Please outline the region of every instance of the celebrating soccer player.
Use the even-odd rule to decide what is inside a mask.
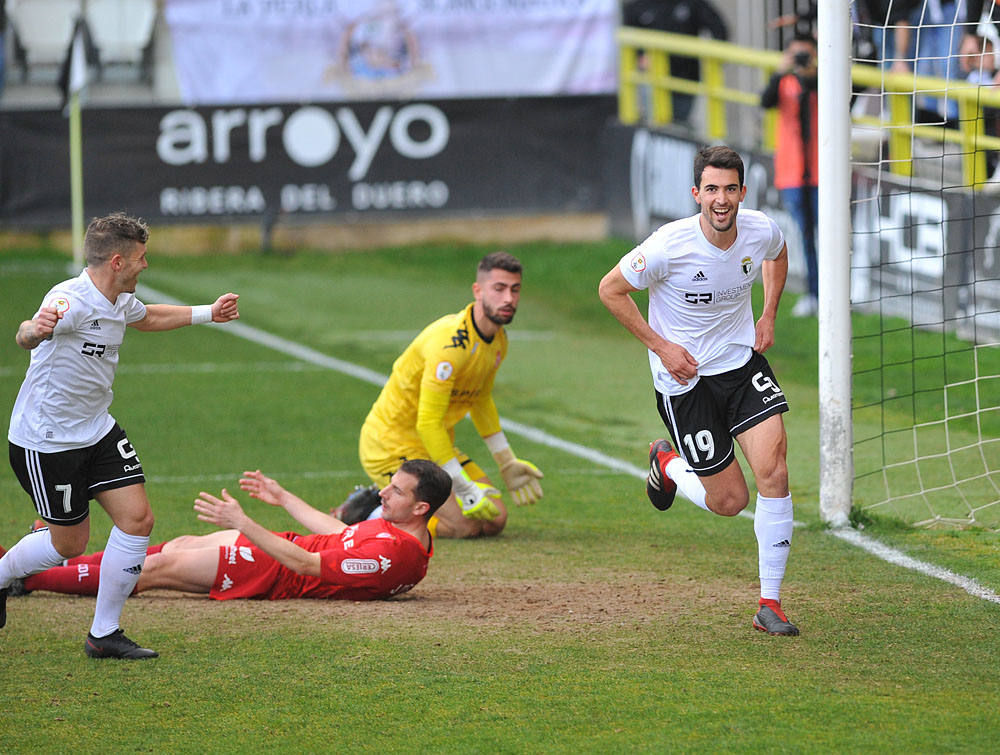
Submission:
[[[787,251],[781,231],[771,219],[757,211],[738,209],[746,193],[743,159],[727,146],[703,148],[695,157],[693,195],[701,213],[662,226],[628,254],[600,281],[600,298],[615,317],[648,348],[658,410],[675,444],[660,439],[651,444],[647,493],[655,508],[666,510],[678,490],[702,509],[732,517],[748,506],[749,493],[732,441],[738,442],[752,470],[758,491],[754,519],[759,556],[760,596],[753,626],[772,635],[797,635],[799,631],[782,612],[780,594],[792,535],[793,517],[786,459],[786,437],[782,416],[789,406],[763,353],[774,343],[775,318],[787,273]],[[764,286],[763,312],[755,325],[750,292],[759,274]],[[641,314],[631,294],[644,288],[649,290],[648,321]]]
[[[153,522],[140,458],[123,430],[109,413],[113,382],[126,326],[145,331],[163,331],[197,323],[226,322],[239,318],[236,294],[223,294],[212,305],[190,306],[160,304],[144,305],[135,295],[137,278],[146,267],[147,226],[140,220],[118,213],[91,221],[83,243],[87,266],[79,276],[52,287],[34,317],[21,323],[15,341],[32,355],[13,410],[8,436],[11,466],[48,527],[27,534],[0,559],[0,628],[6,621],[6,589],[12,581],[43,570],[84,552],[89,538],[89,501],[93,498],[103,507],[114,524],[109,536],[93,622],[84,647],[88,656],[139,659],[158,655],[127,638],[119,626],[121,611],[141,572]]]

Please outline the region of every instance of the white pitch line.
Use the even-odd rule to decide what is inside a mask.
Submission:
[[[243,323],[235,322],[219,326],[223,331],[284,353],[303,361],[325,367],[380,387],[387,383],[387,376],[364,367],[329,356],[303,345]],[[975,580],[914,558],[851,529],[830,529],[829,533],[885,561],[955,585],[975,597],[1000,604],[1000,595],[981,585]],[[564,440],[536,428],[501,417],[502,425],[513,432],[536,442],[620,472],[642,479],[646,477],[646,470],[635,465],[606,455],[594,449]],[[142,298],[165,303],[184,303],[140,283],[137,290]],[[741,512],[746,516],[753,517],[749,512]]]
[[[326,371],[326,367],[299,361],[290,363],[286,361],[256,362],[212,362],[120,364],[116,370],[117,374],[139,374],[156,375],[194,373],[203,374],[281,372]],[[0,378],[13,377],[23,378],[25,366],[17,367],[0,367]]]
[[[959,587],[974,596],[988,601],[1000,604],[1000,595],[971,578],[956,574],[946,569],[913,558],[897,550],[868,537],[849,527],[829,530],[831,534],[888,562],[952,584]]]

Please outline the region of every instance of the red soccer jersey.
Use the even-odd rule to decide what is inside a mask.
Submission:
[[[381,518],[358,523],[338,534],[302,536],[292,532],[278,534],[311,552],[320,553],[322,574],[318,577],[300,575],[277,562],[241,534],[234,546],[221,546],[216,578],[209,596],[219,600],[239,598],[264,599],[321,598],[367,600],[387,598],[411,589],[425,576],[433,548],[426,551],[417,539]]]

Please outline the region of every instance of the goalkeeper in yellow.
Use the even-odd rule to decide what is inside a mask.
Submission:
[[[431,520],[429,530],[439,537],[466,537],[498,535],[506,524],[507,510],[485,472],[454,444],[454,426],[468,414],[497,463],[508,491],[516,504],[530,504],[541,498],[540,471],[532,463],[516,458],[500,426],[498,413],[492,395],[495,376],[506,354],[508,342],[504,326],[512,321],[519,302],[523,267],[516,257],[500,250],[481,259],[472,289],[475,300],[459,313],[447,315],[428,325],[396,360],[389,379],[366,418],[360,434],[359,448],[361,464],[376,486],[383,488],[405,459],[430,459],[446,470],[453,480],[452,495]],[[357,490],[335,513],[346,522],[378,516],[377,499],[370,488]]]

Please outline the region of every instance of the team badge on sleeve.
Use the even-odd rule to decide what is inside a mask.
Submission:
[[[446,381],[453,375],[453,365],[447,361],[442,361],[437,364],[435,371],[436,378],[441,381]]]
[[[646,268],[646,261],[642,253],[637,253],[631,258],[630,265],[634,272],[639,273],[643,272]]]
[[[70,303],[67,297],[61,296],[55,296],[45,306],[53,308],[57,311],[57,316],[62,317],[65,312],[70,308]]]

